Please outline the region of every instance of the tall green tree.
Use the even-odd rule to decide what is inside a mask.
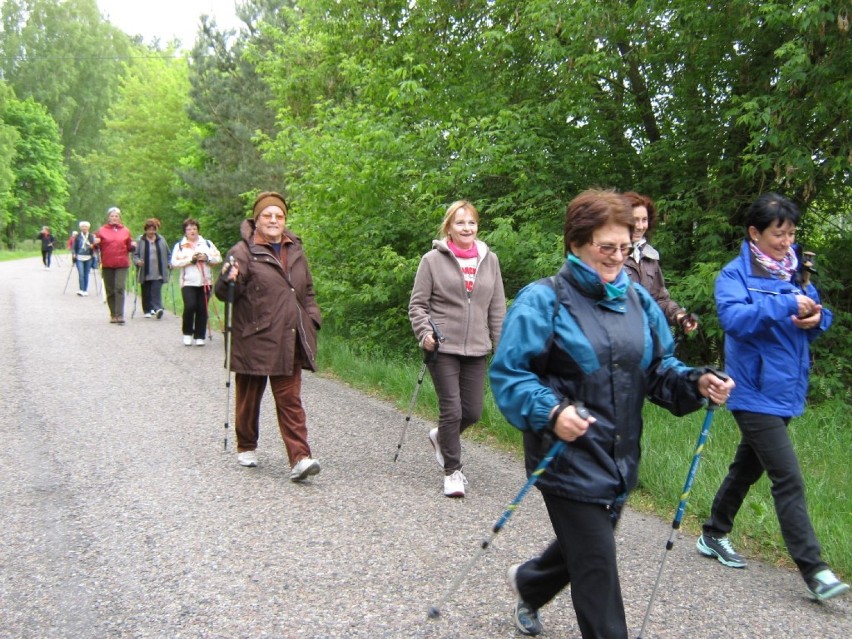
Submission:
[[[20,137],[16,128],[0,120],[0,235],[5,236],[5,229],[11,219],[13,198],[12,189],[15,179],[13,163],[16,155],[15,149]],[[12,91],[5,82],[0,81],[0,112],[5,112],[9,102],[15,98]]]
[[[57,125],[45,108],[30,97],[24,100],[8,99],[1,105],[0,120],[17,131],[17,135],[11,169],[15,178],[4,205],[8,207],[8,220],[3,230],[5,244],[12,249],[21,239],[34,238],[42,225],[49,225],[57,237],[63,237],[70,228],[73,218],[65,208],[68,198],[66,170],[62,160],[62,147]]]
[[[121,208],[125,224],[141,232],[142,222],[149,217],[156,217],[164,223],[163,230],[170,239],[179,233],[184,215],[179,196],[181,183],[178,172],[185,158],[192,155],[196,145],[192,126],[187,115],[189,85],[187,63],[183,57],[174,57],[171,51],[158,52],[140,46],[140,51],[146,51],[147,55],[140,55],[127,69],[117,96],[109,111],[99,143],[100,149],[84,158],[90,172],[103,175],[112,198],[101,210],[114,203]]]
[[[94,0],[4,0],[1,11],[3,27],[0,36],[0,77],[11,85],[20,99],[31,97],[45,105],[59,127],[65,162],[69,169],[71,196],[69,207],[76,217],[89,216],[93,210],[101,210],[107,196],[97,176],[88,175],[78,163],[78,158],[94,149],[108,109],[116,94],[125,63],[131,54],[130,41],[126,35],[103,19]]]
[[[245,57],[246,43],[251,36],[257,43],[263,40],[257,25],[263,20],[276,20],[277,12],[284,2],[273,0],[243,2],[237,10],[246,27],[239,33],[219,30],[213,21],[203,18],[196,43],[190,55],[190,99],[189,116],[199,133],[199,152],[188,160],[180,174],[186,184],[184,197],[202,223],[206,234],[226,246],[239,240],[239,222],[245,217],[246,205],[252,194],[262,190],[287,190],[282,167],[266,161],[261,148],[265,140],[275,134],[275,112],[269,105],[271,94],[251,63]]]

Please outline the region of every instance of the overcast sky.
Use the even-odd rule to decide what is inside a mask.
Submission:
[[[181,42],[182,48],[189,49],[193,44],[202,13],[214,17],[220,29],[235,28],[241,24],[234,14],[235,0],[96,0],[102,15],[114,25],[131,36],[141,34],[147,43],[159,36],[162,45],[177,37]]]

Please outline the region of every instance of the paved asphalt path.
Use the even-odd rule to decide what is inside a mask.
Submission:
[[[77,297],[76,274],[63,294],[70,261],[64,254],[62,265],[46,272],[37,259],[0,263],[0,483],[0,637],[29,638],[475,638],[517,637],[510,615],[513,600],[503,578],[507,567],[538,552],[552,537],[542,502],[534,489],[433,622],[425,615],[472,557],[524,480],[521,460],[468,441],[463,445],[470,496],[460,501],[442,497],[440,474],[426,436],[431,425],[414,417],[398,463],[392,461],[404,415],[396,408],[323,377],[307,374],[303,391],[314,455],[322,461],[323,473],[301,485],[291,483],[270,399],[264,401],[258,468],[239,468],[233,446],[223,452],[226,392],[221,332],[205,348],[182,346],[179,319],[169,313],[161,320],[130,317],[134,296],[127,298],[127,326],[110,325],[106,307],[96,296]],[[798,574],[751,561],[748,570],[733,570],[696,554],[693,536],[682,535],[671,549],[645,638],[845,639],[852,636],[852,598],[821,605],[809,601]],[[618,529],[621,575],[631,639],[638,635],[671,523],[629,511]],[[543,610],[544,638],[580,637],[567,591]]]

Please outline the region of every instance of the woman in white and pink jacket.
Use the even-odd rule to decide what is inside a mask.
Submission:
[[[440,239],[432,241],[433,249],[424,255],[419,265],[409,303],[409,318],[421,349],[435,354],[426,358],[438,398],[440,411],[438,427],[428,432],[439,465],[444,471],[444,494],[449,497],[464,497],[467,481],[462,471],[460,433],[480,419],[482,411],[487,358],[498,342],[506,309],[505,296],[498,257],[484,242],[477,240],[479,214],[469,201],[459,200],[450,205],[440,228]]]
[[[181,269],[180,282],[184,307],[182,323],[183,342],[185,346],[204,346],[207,329],[209,296],[212,284],[212,276],[209,266],[221,263],[221,254],[213,243],[200,235],[198,221],[189,217],[183,223],[184,237],[174,246],[171,257],[171,267]]]

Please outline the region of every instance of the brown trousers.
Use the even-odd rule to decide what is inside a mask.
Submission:
[[[293,376],[267,376],[236,373],[235,377],[236,389],[236,415],[235,428],[238,452],[253,450],[257,449],[261,403],[268,380],[275,401],[278,425],[291,467],[311,454],[307,439],[306,417],[301,400],[301,368],[296,366]]]
[[[479,420],[483,409],[484,383],[487,367],[487,356],[469,357],[442,353],[439,351],[437,357],[430,361],[428,365],[439,403],[438,442],[445,461],[444,471],[447,476],[462,468],[460,434],[467,428]]]

